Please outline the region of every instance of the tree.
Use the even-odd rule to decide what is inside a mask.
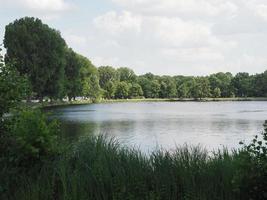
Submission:
[[[255,96],[262,97],[266,97],[267,95],[267,69],[264,73],[258,74],[253,77],[251,77],[252,81],[252,85],[253,95]]]
[[[122,83],[122,81],[129,82],[131,83],[136,81],[137,76],[135,74],[133,70],[126,67],[120,67],[122,68],[118,68],[117,71],[119,75],[119,79]]]
[[[231,83],[233,87],[235,90],[236,96],[243,97],[245,97],[250,96],[252,88],[251,89],[252,82],[250,77],[248,73],[242,72],[239,73],[238,72],[234,78],[233,78]]]
[[[141,86],[137,83],[133,83],[131,87],[130,86],[129,95],[131,97],[139,97],[143,96],[143,91]]]
[[[94,102],[98,101],[98,100],[101,96],[101,89],[99,85],[99,80],[96,74],[89,76],[89,78],[84,80],[84,88],[83,92],[84,96],[90,98]]]
[[[216,98],[222,97],[221,96],[221,92],[220,88],[216,87],[213,91],[213,97]]]
[[[85,56],[78,55],[79,62],[81,66],[80,73],[82,85],[82,95],[86,97],[90,98],[94,101],[97,101],[101,96],[101,89],[99,83],[98,72],[96,68],[91,62],[88,58],[84,57]]]
[[[159,97],[160,89],[160,85],[158,81],[156,80],[152,80],[150,84],[150,89],[151,89],[149,93],[149,97],[151,98],[155,98]]]
[[[232,87],[231,82],[233,78],[232,74],[228,72],[227,73],[219,72],[220,73],[213,74],[208,77],[210,84],[211,90],[213,93],[215,88],[219,88],[221,91],[221,96],[224,97],[231,97],[233,93],[234,92]]]
[[[177,91],[175,82],[174,81],[171,77],[167,76],[163,76],[160,81],[160,97],[163,98],[172,98],[176,96],[177,95]]]
[[[8,64],[14,62],[14,66],[21,75],[27,75],[34,91],[39,99],[43,99],[44,95],[53,98],[61,98],[64,94],[64,76],[65,54],[66,43],[58,31],[52,29],[47,25],[42,23],[40,19],[25,17],[15,21],[6,26],[4,40],[4,45],[7,51],[5,62]]]
[[[107,82],[107,83],[105,87],[104,94],[105,98],[111,99],[114,98],[116,89],[116,84],[115,84],[111,81]]]
[[[73,49],[68,49],[66,53],[66,57],[65,74],[65,81],[66,93],[69,99],[69,100],[74,99],[75,101],[75,97],[83,95],[82,94],[82,83],[81,74],[82,62],[79,61],[81,60],[79,56],[79,55],[72,50]]]
[[[117,71],[113,67],[107,66],[102,66],[98,68],[99,79],[99,83],[101,88],[104,89],[104,97],[109,99],[114,98],[116,87],[116,83],[119,79],[119,75]]]
[[[145,77],[147,76],[146,75],[138,77],[138,82],[141,87],[143,91],[143,96],[144,94],[145,98],[157,98],[159,96],[160,86],[159,82],[157,80],[153,80]]]
[[[191,87],[191,82],[193,78],[193,77],[177,76],[175,76],[174,79],[176,83],[177,93],[177,97],[182,98],[187,98],[191,97],[190,91]]]
[[[201,99],[205,97],[209,97],[210,95],[210,89],[209,80],[207,78],[203,77],[196,77],[195,79],[194,77],[191,83],[191,96],[196,99]]]
[[[110,81],[115,82],[119,80],[119,76],[117,71],[113,67],[107,66],[102,66],[98,68],[99,79],[99,83],[101,87],[101,88],[106,89],[107,85]]]
[[[187,82],[183,83],[179,86],[177,90],[177,94],[179,98],[185,98],[189,97],[189,91],[190,89],[187,83],[185,83]]]
[[[123,81],[124,82],[119,82],[116,87],[115,97],[120,99],[124,99],[128,97],[129,93],[129,88],[130,88],[127,82]]]

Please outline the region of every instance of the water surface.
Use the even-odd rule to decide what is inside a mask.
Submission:
[[[262,125],[267,117],[267,102],[262,101],[252,102],[162,102],[112,103],[69,106],[52,108],[52,117],[58,118],[62,123],[62,131],[65,137],[74,140],[83,135],[90,134],[105,134],[109,137],[114,137],[125,145],[141,149],[142,151],[147,152],[161,147],[170,150],[177,146],[185,144],[200,145],[210,150],[224,147],[234,148],[239,147],[239,141],[243,140],[248,141],[252,139],[253,135],[262,132],[263,128]]]

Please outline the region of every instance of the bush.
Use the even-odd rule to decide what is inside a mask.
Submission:
[[[262,199],[267,199],[267,121],[265,121],[264,127],[264,131],[262,134],[262,140],[257,134],[248,146],[242,143],[243,147],[240,153],[239,164],[240,162],[239,170],[233,180],[235,187],[235,191],[239,193],[243,199],[255,200]]]
[[[11,137],[15,142],[15,146],[11,147],[12,158],[15,162],[21,166],[31,166],[56,154],[58,150],[57,145],[57,137],[59,130],[58,123],[55,121],[48,121],[47,116],[39,110],[22,110],[17,114],[12,117],[10,125],[8,127],[8,131]]]
[[[23,174],[33,176],[37,176],[44,163],[52,160],[61,151],[57,144],[58,124],[56,121],[49,121],[46,115],[39,110],[32,110],[26,109],[13,114],[0,123],[1,127],[0,142],[0,193],[0,199],[11,199],[4,195],[12,194],[17,187],[21,184],[21,175]]]
[[[9,169],[14,172],[13,174],[28,170],[34,167],[43,165],[42,163],[50,160],[60,153],[61,148],[58,144],[57,136],[59,132],[59,125],[56,120],[49,121],[46,115],[39,110],[24,109],[24,110],[19,111],[12,113],[10,117],[6,118],[0,124],[1,133],[0,136],[0,165]]]

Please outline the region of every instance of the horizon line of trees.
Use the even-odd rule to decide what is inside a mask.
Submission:
[[[160,76],[149,73],[137,76],[132,69],[125,67],[116,68],[109,66],[95,67],[89,59],[75,52],[67,46],[65,40],[61,37],[60,32],[43,23],[40,19],[30,17],[26,17],[15,21],[6,26],[4,41],[4,47],[6,48],[5,65],[8,65],[20,75],[27,78],[30,91],[27,96],[27,100],[34,99],[42,100],[46,98],[53,100],[62,99],[66,97],[70,100],[75,100],[76,97],[80,97],[89,98],[95,101],[101,98],[110,99],[143,98],[192,98],[199,99],[209,97],[217,98],[222,97],[267,97],[267,70],[261,74],[251,75],[245,72],[238,73],[234,76],[229,72],[225,73],[221,72],[207,76]]]

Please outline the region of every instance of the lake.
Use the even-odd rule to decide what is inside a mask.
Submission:
[[[65,137],[71,140],[75,140],[81,136],[89,134],[105,134],[109,137],[113,137],[118,140],[121,144],[137,148],[144,152],[149,152],[158,148],[163,148],[169,150],[186,143],[190,145],[200,145],[210,150],[221,148],[224,146],[230,148],[235,148],[240,146],[239,141],[250,141],[254,135],[262,132],[265,119],[267,119],[267,102],[263,101],[246,101],[242,102],[140,102],[132,103],[128,102],[122,103],[110,103],[83,105],[77,105],[49,108],[53,118],[59,119],[62,123],[61,130]]]

